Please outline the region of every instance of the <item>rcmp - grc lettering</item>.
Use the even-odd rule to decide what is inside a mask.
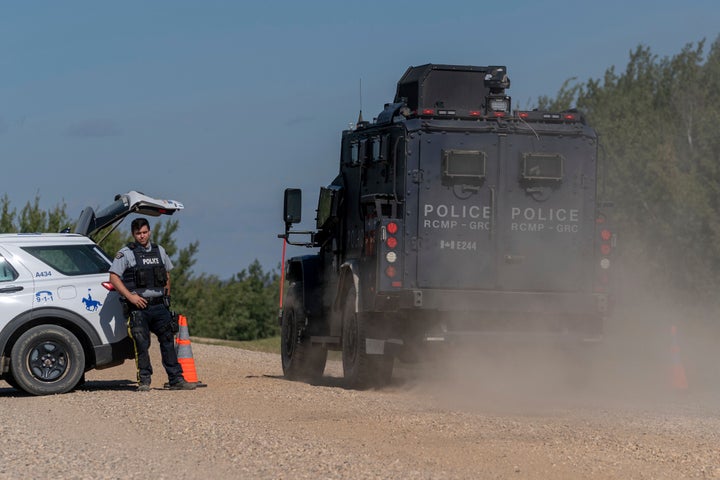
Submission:
[[[511,216],[513,221],[511,224],[511,231],[530,232],[554,231],[560,233],[577,233],[579,230],[579,209],[531,207],[525,208],[513,207],[511,210]],[[553,224],[543,223],[544,222],[553,222]]]

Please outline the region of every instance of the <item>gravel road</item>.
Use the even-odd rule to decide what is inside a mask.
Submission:
[[[152,359],[156,372],[151,392],[134,392],[134,366],[131,361],[109,370],[89,372],[83,388],[65,395],[42,397],[24,396],[0,382],[0,404],[5,418],[0,427],[0,478],[126,479],[131,478],[180,479],[219,478],[288,479],[652,479],[720,478],[720,400],[715,389],[676,391],[660,388],[630,388],[641,377],[599,381],[579,387],[569,387],[550,362],[487,366],[479,358],[445,359],[437,364],[398,368],[394,382],[384,390],[353,391],[342,388],[339,362],[329,362],[325,377],[317,386],[283,380],[278,356],[196,342],[192,344],[199,379],[208,386],[194,391],[167,391],[160,388],[165,380],[157,355]]]

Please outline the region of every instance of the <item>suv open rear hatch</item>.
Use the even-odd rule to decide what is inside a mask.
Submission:
[[[83,209],[77,222],[74,232],[87,236],[91,235],[117,222],[118,223],[128,215],[133,213],[152,216],[171,215],[177,211],[184,209],[183,204],[173,200],[157,199],[136,191],[131,191],[127,193],[116,195],[114,203],[96,212],[91,206]]]

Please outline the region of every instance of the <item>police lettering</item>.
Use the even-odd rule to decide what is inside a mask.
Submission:
[[[573,209],[557,208],[559,209],[541,207],[535,208],[530,207],[522,209],[518,207],[513,207],[511,210],[511,216],[513,220],[538,221],[579,222],[579,209]]]
[[[160,263],[160,259],[158,258],[142,258],[142,264],[145,265],[159,265]]]
[[[452,205],[438,204],[440,205],[424,204],[424,216],[427,217],[432,215],[441,218],[465,218],[478,219],[482,218],[486,219],[490,219],[490,207],[488,206],[483,207],[476,205]]]

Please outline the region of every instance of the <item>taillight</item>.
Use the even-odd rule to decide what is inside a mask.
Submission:
[[[380,249],[378,256],[379,290],[402,287],[402,281],[401,242],[402,236],[400,224],[395,221],[384,220],[381,226],[379,243]]]
[[[610,282],[609,269],[611,265],[610,257],[613,249],[613,234],[606,224],[606,219],[604,215],[600,214],[596,220],[598,234],[596,259],[597,257],[597,280],[596,284],[597,290],[603,292],[607,290]]]

